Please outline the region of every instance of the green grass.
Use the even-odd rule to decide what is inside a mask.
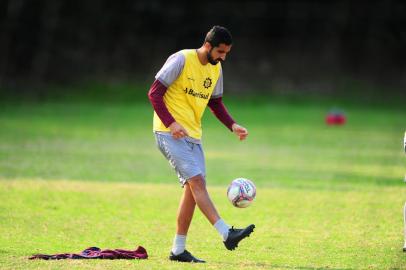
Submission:
[[[406,156],[402,151],[402,141],[405,128],[406,111],[398,109],[345,106],[348,122],[345,126],[333,127],[324,125],[324,116],[330,107],[328,103],[293,104],[263,101],[254,103],[243,102],[229,102],[229,108],[235,118],[250,130],[247,142],[240,142],[207,112],[204,121],[204,146],[206,154],[209,190],[220,213],[227,222],[239,226],[253,222],[258,226],[252,236],[243,242],[235,252],[225,250],[216,232],[197,210],[188,239],[188,249],[210,263],[203,265],[183,265],[166,261],[174,233],[177,204],[182,191],[172,170],[156,148],[151,129],[152,110],[148,104],[104,104],[58,103],[6,105],[0,107],[0,269],[188,269],[192,268],[221,269],[406,269],[406,256],[401,251],[403,240],[402,209],[406,196],[403,182]],[[26,259],[33,253],[45,253],[78,252],[89,246],[132,249],[141,244],[148,250],[150,257],[147,261],[30,261]],[[241,176],[250,178],[256,183],[258,195],[254,204],[246,209],[235,209],[228,203],[225,195],[226,185],[234,178]]]

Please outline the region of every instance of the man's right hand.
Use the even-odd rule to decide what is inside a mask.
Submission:
[[[171,134],[174,139],[178,139],[189,135],[186,130],[183,126],[176,122],[174,122],[169,126],[170,132]]]

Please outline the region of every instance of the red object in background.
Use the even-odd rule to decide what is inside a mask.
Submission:
[[[331,125],[341,125],[345,124],[346,120],[346,116],[342,113],[329,113],[326,117],[326,124]]]

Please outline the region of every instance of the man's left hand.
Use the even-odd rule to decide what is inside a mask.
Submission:
[[[239,137],[240,141],[244,140],[248,136],[248,132],[247,129],[235,123],[232,126],[232,130],[234,134],[235,134]]]

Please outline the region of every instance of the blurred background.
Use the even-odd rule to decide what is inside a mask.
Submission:
[[[1,0],[0,5],[0,90],[2,100],[18,99],[41,100],[70,96],[78,96],[103,99],[133,100],[146,99],[146,93],[157,72],[170,54],[185,48],[198,48],[202,43],[206,32],[214,25],[226,26],[233,33],[234,42],[232,51],[224,65],[225,91],[235,96],[266,94],[278,96],[349,98],[364,102],[398,101],[406,98],[406,2],[398,0],[374,1],[219,1],[207,1],[192,5],[180,2],[153,0],[90,1],[80,0]]]

